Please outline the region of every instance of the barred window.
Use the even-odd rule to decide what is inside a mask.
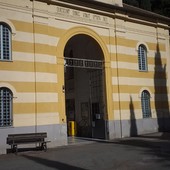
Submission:
[[[0,23],[0,60],[11,60],[11,31],[10,29],[6,24]]]
[[[142,93],[141,98],[142,110],[143,114],[143,118],[147,118],[151,117],[151,113],[150,102],[150,93],[146,90],[145,89]]]
[[[13,95],[10,89],[3,87],[4,88],[0,88],[0,127],[12,126],[12,105]]]
[[[145,46],[143,45],[139,45],[138,50],[138,58],[139,70],[142,71],[147,71],[148,70],[147,63],[147,50]]]

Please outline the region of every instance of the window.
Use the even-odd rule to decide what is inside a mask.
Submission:
[[[12,126],[12,105],[13,95],[11,91],[11,90],[8,89],[8,88],[2,87],[4,88],[0,88],[0,127]]]
[[[147,50],[145,46],[143,45],[139,45],[138,50],[138,58],[139,70],[142,71],[147,71],[148,67],[147,69]]]
[[[6,24],[0,23],[0,60],[11,60],[11,31],[10,29]]]
[[[148,91],[144,90],[142,93],[141,98],[142,110],[143,114],[143,118],[147,118],[151,117],[151,113],[150,102],[150,93]]]

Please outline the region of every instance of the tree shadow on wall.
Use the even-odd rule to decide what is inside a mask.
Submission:
[[[154,78],[155,96],[155,109],[157,116],[158,127],[158,131],[162,132],[169,131],[170,131],[170,116],[169,109],[168,92],[166,68],[166,64],[163,64],[162,61],[160,50],[159,43],[157,43],[157,48],[155,54],[155,67]]]
[[[133,136],[137,136],[138,134],[136,122],[136,119],[134,109],[133,101],[131,95],[130,97],[130,102],[129,106],[130,112],[130,136],[132,137]]]

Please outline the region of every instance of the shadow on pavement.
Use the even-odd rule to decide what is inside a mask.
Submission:
[[[166,133],[158,133],[152,134],[142,135],[135,137],[119,139],[110,141],[108,140],[95,140],[95,142],[102,143],[106,143],[112,145],[112,144],[128,146],[131,147],[132,150],[135,150],[135,147],[143,149],[142,151],[144,155],[149,155],[155,157],[156,157],[160,160],[158,161],[169,161],[168,166],[170,166],[170,133]],[[94,142],[94,139],[93,140]]]
[[[170,133],[169,133],[163,132],[165,133],[161,133],[161,136],[157,135],[143,135],[137,136],[140,138],[153,139],[165,140],[170,141]]]
[[[164,162],[164,161],[168,162],[168,168],[170,165],[170,133],[162,133],[159,135],[158,136],[156,132],[155,134],[137,136],[137,137],[126,138],[110,142],[108,140],[108,143],[122,145],[133,147],[133,148],[131,149],[135,149],[134,147],[141,148],[144,155],[149,155],[155,157],[156,157],[160,160],[158,161]]]
[[[82,168],[81,168],[70,165],[56,161],[46,159],[38,157],[36,157],[28,155],[24,155],[23,157],[24,157],[35,162],[43,165],[49,168],[49,167],[54,168],[58,170],[87,170]]]

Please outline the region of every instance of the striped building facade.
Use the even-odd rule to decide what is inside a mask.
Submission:
[[[67,145],[68,127],[67,107],[66,100],[74,98],[76,111],[84,114],[89,111],[88,116],[92,133],[89,137],[96,138],[113,139],[160,131],[166,131],[170,129],[170,101],[169,97],[170,83],[170,49],[169,28],[170,19],[123,4],[121,0],[113,1],[102,1],[104,0],[93,1],[77,0],[72,2],[68,0],[0,0],[1,55],[0,62],[0,140],[0,153],[6,153],[7,148],[6,141],[8,134],[16,133],[47,132],[50,141],[49,146],[53,147],[61,145]],[[89,110],[82,111],[79,105],[91,108],[91,111],[101,107],[100,103],[95,100],[89,107],[89,91],[86,84],[90,79],[85,77],[88,77],[89,70],[78,68],[74,68],[74,94],[69,93],[67,87],[71,88],[71,85],[66,85],[66,68],[71,63],[66,63],[73,60],[64,60],[67,57],[73,58],[90,61],[103,61],[102,72],[102,93],[102,101],[104,101],[100,113],[97,112],[94,119]],[[69,120],[73,120],[79,122],[81,118],[73,118]],[[98,134],[103,133],[102,137]]]

